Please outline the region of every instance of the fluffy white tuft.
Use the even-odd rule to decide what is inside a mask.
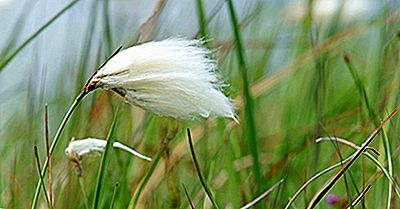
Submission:
[[[108,61],[104,67],[100,69],[93,79],[100,87],[115,91],[124,97],[127,102],[134,104],[142,108],[160,115],[169,116],[184,119],[191,119],[200,116],[205,118],[218,116],[231,118],[236,121],[235,114],[230,99],[225,96],[220,90],[217,77],[215,72],[216,64],[214,60],[210,59],[211,51],[201,47],[202,41],[196,40],[172,39],[165,39],[167,40],[150,42],[139,45],[123,50]]]
[[[91,138],[85,138],[87,139],[76,140],[72,140],[69,144],[67,148],[65,150],[65,154],[68,156],[73,156],[79,159],[84,155],[97,154],[98,154],[104,151],[106,146],[107,142],[106,140]],[[113,146],[113,147],[121,149],[126,151],[135,156],[148,161],[152,161],[150,160],[152,159],[139,153],[134,150],[133,149],[118,142],[114,141]]]

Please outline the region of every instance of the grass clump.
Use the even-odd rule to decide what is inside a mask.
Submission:
[[[398,3],[383,3],[364,16],[348,15],[345,2],[342,9],[321,16],[313,7],[314,0],[293,9],[287,2],[218,1],[214,3],[200,0],[178,5],[172,1],[147,2],[132,9],[120,2],[104,0],[100,1],[73,1],[54,9],[53,15],[29,34],[25,30],[31,16],[23,16],[44,11],[40,3],[25,7],[11,33],[5,35],[7,43],[0,49],[0,105],[0,170],[0,207],[9,208],[188,208],[396,208],[400,207],[398,177],[400,141],[396,140],[400,134],[398,112],[400,101],[399,52]],[[120,45],[125,49],[134,43],[165,39],[177,35],[190,39],[197,38],[204,40],[207,48],[215,52],[214,57],[219,67],[214,70],[231,85],[222,87],[236,108],[241,123],[219,118],[203,120],[178,120],[162,117],[125,103],[121,97],[111,91],[82,91],[82,85],[97,67]],[[86,171],[79,178],[63,152],[72,136],[83,138],[108,138],[107,147],[101,157],[82,158],[80,166]],[[151,163],[111,149],[113,138],[153,157]],[[62,33],[59,27],[69,23],[68,40],[54,41],[50,38]],[[46,50],[52,52],[64,51],[62,62],[47,55]],[[44,107],[47,102],[49,109],[48,118],[43,120]],[[82,23],[81,28],[71,27],[77,22]],[[83,15],[82,9],[90,11],[90,16]],[[77,93],[69,109],[66,108]],[[122,94],[121,89],[112,89]]]

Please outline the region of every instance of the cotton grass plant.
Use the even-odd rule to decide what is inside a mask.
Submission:
[[[180,38],[171,38],[161,41],[155,41],[141,44],[124,50],[120,47],[108,58],[88,80],[80,93],[71,105],[60,125],[50,148],[50,154],[53,152],[63,129],[74,110],[82,99],[95,89],[100,88],[113,91],[125,98],[127,102],[159,115],[183,119],[193,119],[199,117],[228,117],[238,122],[230,99],[223,94],[220,89],[221,81],[218,80],[215,70],[216,66],[215,61],[211,59],[212,54],[210,50],[202,47],[202,40],[188,40]],[[79,154],[101,149],[104,150],[106,143],[102,141],[91,140],[80,142],[74,142],[67,148],[68,154],[79,170]],[[40,182],[38,182],[32,208],[36,207],[36,204],[40,190]],[[48,162],[47,157],[42,170],[42,177],[46,173]],[[71,154],[78,154],[78,159],[71,158]],[[120,144],[112,144],[121,148]]]
[[[222,53],[216,54],[219,69],[234,87],[231,92],[241,118],[239,125],[227,120],[202,120],[198,122],[165,119],[122,105],[124,114],[115,114],[118,118],[115,133],[107,137],[107,144],[100,163],[84,163],[85,176],[78,178],[69,169],[62,149],[55,144],[67,146],[68,141],[59,139],[77,135],[97,136],[107,132],[105,122],[111,120],[119,95],[129,103],[138,102],[127,97],[128,88],[111,88],[100,82],[102,78],[93,79],[100,71],[96,72],[85,87],[92,86],[81,93],[66,115],[54,136],[53,131],[66,97],[79,91],[86,79],[85,75],[118,43],[134,43],[136,39],[134,33],[145,34],[144,43],[155,37],[165,37],[171,34],[198,34],[180,23],[187,18],[169,19],[177,14],[176,1],[155,0],[157,7],[150,12],[144,28],[151,28],[151,33],[111,12],[120,1],[75,1],[71,2],[25,40],[17,39],[26,35],[17,31],[24,24],[16,24],[14,32],[1,51],[0,68],[2,81],[17,75],[30,80],[26,88],[11,86],[0,91],[2,110],[9,112],[12,118],[5,120],[1,111],[1,132],[0,155],[2,159],[0,185],[0,208],[27,208],[31,206],[32,184],[41,179],[47,199],[50,193],[48,185],[53,185],[54,208],[126,208],[131,199],[135,202],[128,207],[134,208],[207,208],[211,205],[200,183],[208,185],[216,203],[225,208],[248,208],[259,202],[261,208],[344,208],[399,208],[399,187],[397,183],[400,151],[398,117],[385,116],[399,104],[399,70],[398,1],[381,2],[382,10],[372,9],[377,12],[365,22],[360,18],[349,21],[337,15],[330,22],[320,21],[314,12],[309,10],[293,25],[282,14],[291,3],[280,1],[274,5],[264,1],[235,1],[238,19],[235,14],[233,1],[218,1],[214,6],[209,2],[197,0],[200,37],[211,38],[210,48],[221,48]],[[82,50],[63,46],[47,39],[53,34],[46,29],[63,23],[55,20],[67,11],[72,22],[77,10],[67,9],[77,2],[80,8],[91,5],[87,24],[80,24],[84,18],[79,17],[79,25],[85,26],[86,35],[74,37]],[[50,141],[52,183],[45,183],[49,175],[32,176],[35,167],[30,150],[34,144],[38,147],[37,168],[43,175],[48,167],[39,160],[46,156],[41,127],[42,105],[50,103],[49,129],[55,139]],[[47,50],[54,47],[66,53],[60,66],[52,69],[64,75],[47,77],[37,86],[37,78],[41,76],[41,64],[53,66],[52,60],[42,54],[40,48]],[[193,146],[192,157],[196,151],[198,163],[195,168],[189,165],[190,153],[183,135],[182,128],[167,137],[172,142],[163,150],[165,130],[176,122],[191,128]],[[126,139],[125,144],[136,144],[141,140],[140,149],[150,153],[154,160],[150,163],[133,158],[112,147],[114,138]],[[52,207],[51,201],[44,198],[36,191],[33,208]],[[44,62],[36,66],[32,61],[27,69],[24,65],[33,51]],[[94,99],[74,110],[83,98],[95,90]],[[201,118],[208,110],[211,118],[219,116],[207,109],[200,114],[192,114],[186,119]],[[116,14],[132,17],[132,11],[118,10]],[[43,10],[39,5],[24,11],[38,13]],[[314,139],[323,136],[334,136],[328,138],[317,144]],[[194,170],[202,172],[203,182],[199,181]],[[229,8],[230,21],[222,12]],[[315,8],[316,1],[309,1],[310,9]],[[342,59],[343,50],[347,52],[349,59]],[[230,34],[227,27],[229,22],[234,26]],[[31,15],[22,18],[31,23]],[[337,197],[342,205],[330,198]],[[386,126],[382,127],[380,122],[385,119]],[[28,48],[35,43],[34,51]],[[182,12],[189,11],[183,5]],[[147,109],[158,115],[164,114]],[[122,76],[130,79],[129,73]],[[37,41],[41,37],[47,41]],[[220,88],[218,81],[214,87]]]

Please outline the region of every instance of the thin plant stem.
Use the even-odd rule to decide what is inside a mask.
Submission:
[[[264,192],[259,196],[247,204],[240,208],[241,209],[248,209],[252,207],[262,200],[264,198],[269,194],[276,188],[285,181],[283,180],[285,179],[282,179],[276,183],[270,188]]]
[[[355,161],[366,149],[367,147],[373,140],[387,122],[397,114],[400,110],[400,106],[399,104],[383,121],[370,135],[364,142],[359,150],[355,151],[351,156],[351,159],[335,174],[328,180],[314,196],[307,206],[307,209],[311,209],[316,207],[321,200],[330,190],[340,178]]]
[[[375,126],[378,126],[379,124],[376,114],[376,113],[372,107],[367,96],[366,90],[365,86],[357,72],[356,69],[351,61],[349,54],[345,53],[344,52],[343,56],[345,63],[351,74],[355,83],[359,90],[360,95],[364,100],[370,119],[371,119]],[[389,173],[392,177],[393,173],[393,165],[391,155],[390,143],[386,134],[384,130],[383,130],[381,135],[383,140],[384,148],[387,160],[387,165]],[[392,197],[393,189],[390,182],[389,183],[388,189],[387,204],[387,208],[390,209],[391,207],[391,201]]]
[[[119,187],[119,183],[115,183],[117,184],[115,185],[111,201],[110,205],[110,209],[113,209],[114,208],[114,204],[116,199],[116,197]]]
[[[182,184],[183,190],[184,188],[185,195],[189,203],[189,205],[191,209],[195,209],[194,205],[193,204],[186,188],[184,184]]]
[[[43,31],[56,20],[63,14],[79,1],[80,0],[73,0],[68,4],[54,16],[41,27],[35,32],[19,46],[8,56],[0,63],[0,72],[7,64],[23,49],[33,40]]]
[[[64,129],[67,122],[78,105],[79,103],[88,92],[82,91],[76,98],[71,105],[60,124],[58,129],[54,137],[49,150],[50,156],[51,156],[60,138],[61,134]],[[31,209],[32,209],[36,208],[40,191],[40,185],[41,185],[40,181],[38,181],[35,192],[32,202]],[[41,174],[43,176],[45,175],[48,167],[49,159],[47,158],[46,157]]]
[[[85,208],[87,209],[91,208],[89,206],[89,202],[87,193],[86,193],[83,181],[83,178],[82,177],[78,177],[78,179],[81,190],[84,200]]]
[[[245,52],[241,40],[241,35],[239,25],[237,19],[235,9],[232,0],[227,0],[230,18],[235,39],[235,44],[240,72],[242,77],[243,94],[244,110],[244,120],[243,131],[244,137],[248,142],[252,157],[253,163],[253,169],[255,182],[255,186],[257,191],[262,187],[261,171],[259,165],[259,159],[256,130],[253,111],[254,107],[254,101],[251,94],[249,81],[248,78],[248,70],[245,59]]]
[[[105,174],[109,159],[110,159],[110,155],[112,151],[112,145],[114,141],[112,137],[114,135],[116,124],[117,119],[119,111],[119,107],[115,114],[107,137],[107,142],[104,153],[102,154],[102,158],[98,173],[97,184],[96,183],[95,195],[93,201],[93,209],[97,209],[99,207],[99,203],[101,198],[103,183],[104,177],[105,179]]]
[[[206,39],[207,37],[206,19],[205,16],[203,4],[202,0],[196,0],[197,8],[198,21],[199,27],[199,32],[200,38]]]
[[[317,173],[307,180],[296,192],[296,193],[289,198],[289,202],[285,205],[284,209],[289,209],[292,205],[296,199],[306,188],[309,185],[314,181],[324,174],[338,167],[339,167],[351,159],[352,156],[349,157],[325,169]]]
[[[349,209],[352,207],[355,207],[363,198],[372,186],[373,185],[367,185],[361,192],[354,200],[351,205],[350,205],[346,208]]]
[[[51,167],[51,162],[50,151],[50,147],[48,129],[48,107],[46,103],[45,107],[44,118],[45,137],[46,149],[46,153],[48,161],[48,188],[50,203],[50,207],[48,208],[52,209],[53,207],[53,201],[52,190],[52,186]]]
[[[134,193],[131,199],[129,204],[128,209],[133,209],[135,208],[140,196],[142,191],[146,185],[148,181],[153,173],[158,163],[161,158],[162,154],[164,151],[162,148],[157,154],[152,164],[149,169],[145,175],[141,180]]]
[[[204,189],[214,208],[219,209],[219,207],[213,196],[211,191],[207,185],[203,176],[200,170],[200,167],[198,163],[197,158],[195,154],[193,145],[191,137],[190,129],[188,127],[187,132],[188,140],[192,157],[196,170],[197,173],[201,183]]]
[[[67,122],[78,105],[83,98],[89,93],[95,89],[89,89],[89,87],[91,80],[95,75],[97,71],[95,71],[89,79],[88,79],[81,92],[75,99],[69,108],[67,112],[61,122],[53,139],[49,150],[50,156],[51,156],[60,138],[61,134],[64,129]],[[40,180],[37,184],[35,192],[32,203],[31,208],[32,209],[36,208],[37,203],[39,194],[40,192]],[[118,53],[121,51],[122,47],[123,46],[119,46],[113,53],[98,69],[102,68],[108,61]],[[42,177],[46,174],[48,163],[49,158],[46,158],[43,168],[42,173]]]
[[[398,185],[394,179],[392,174],[381,164],[377,158],[376,158],[371,154],[367,152],[362,153],[373,162],[382,172],[388,180],[389,181],[389,185],[390,187],[394,187],[395,191],[399,198],[400,198],[400,189]],[[316,140],[317,143],[324,140],[329,140],[336,141],[353,148],[357,150],[361,148],[361,147],[357,145],[352,143],[347,140],[335,137],[324,137]],[[377,153],[376,149],[373,153]],[[373,148],[369,150],[374,150]]]
[[[50,208],[50,202],[49,198],[47,194],[47,190],[44,182],[43,176],[41,174],[40,160],[39,157],[38,152],[36,144],[34,147],[34,151],[38,173],[40,180],[40,186],[41,184],[44,190],[44,195],[49,208]]]
[[[107,49],[107,53],[112,51],[112,41],[111,28],[110,24],[109,7],[109,0],[103,0],[103,22],[105,34],[105,38]]]

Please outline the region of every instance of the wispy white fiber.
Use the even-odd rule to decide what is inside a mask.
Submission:
[[[202,117],[206,118],[215,116],[232,118],[236,121],[235,114],[230,99],[223,94],[220,89],[220,83],[215,72],[216,65],[215,61],[210,58],[212,54],[210,50],[202,47],[202,41],[198,40],[189,40],[172,38],[161,41],[155,41],[142,44],[131,47],[120,52],[108,61],[95,75],[92,79],[92,85],[117,92],[124,97],[126,101],[142,108],[160,115],[184,119],[190,119],[198,117]]]
[[[87,139],[73,140],[71,141],[68,146],[65,150],[65,154],[68,156],[72,156],[78,159],[81,159],[83,155],[98,154],[104,151],[106,146],[107,142],[106,140],[91,138],[85,138]],[[116,141],[113,142],[113,147],[121,149],[130,153],[135,156],[148,161],[151,161],[151,158],[141,154],[137,152],[131,148]]]

